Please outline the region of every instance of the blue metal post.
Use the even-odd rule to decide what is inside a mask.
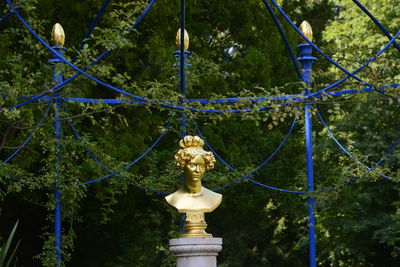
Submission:
[[[178,50],[174,52],[175,57],[178,63],[174,66],[179,66],[178,77],[179,81],[179,85],[178,85],[181,90],[181,99],[183,103],[186,98],[186,93],[187,89],[186,80],[186,66],[191,66],[191,65],[187,63],[188,56],[190,55],[190,51],[183,51],[183,57],[181,57],[181,52],[182,51]],[[186,116],[183,112],[181,115],[180,132],[180,137],[183,138],[186,134],[186,120],[187,122]]]
[[[315,217],[314,208],[315,200],[313,196],[314,186],[313,161],[313,154],[312,131],[312,117],[310,101],[312,100],[310,98],[305,105],[305,127],[306,149],[306,156],[307,178],[307,190],[310,194],[307,201],[308,205],[308,218],[309,240],[309,261],[310,267],[316,267],[316,246],[315,223]],[[301,72],[301,80],[307,84],[307,88],[305,91],[305,95],[310,94],[310,90],[312,71],[312,62],[317,59],[311,56],[312,52],[312,46],[308,44],[302,44],[298,45],[300,56],[297,60],[300,62],[302,67]]]
[[[179,50],[174,52],[176,58],[179,63],[179,72],[178,76],[179,80],[179,87],[181,91],[181,98],[183,103],[186,98],[186,93],[187,89],[186,84],[186,62],[187,58],[190,53],[189,51],[185,51],[185,37],[184,39],[185,33],[185,0],[181,0],[180,21],[180,45]],[[182,112],[181,116],[180,131],[180,137],[183,138],[186,134],[186,114]],[[182,233],[184,232],[185,218],[186,214],[181,212],[181,229]],[[183,174],[181,174],[181,184],[183,184],[184,178]]]
[[[57,263],[56,267],[57,266],[61,266],[62,258],[62,226],[61,203],[62,198],[61,193],[59,190],[59,182],[56,176],[54,183],[55,212],[54,215],[54,226],[55,248],[55,255]],[[59,165],[61,158],[60,149],[61,151],[60,137],[61,139],[61,120],[60,122],[61,114],[60,116],[61,106],[60,91],[56,91],[54,94],[53,102],[55,106],[54,116],[55,118],[54,126],[55,130],[55,134],[54,136],[57,153],[56,158],[57,161],[56,174],[58,177],[59,171]],[[53,72],[53,76],[52,80],[54,85],[61,84],[63,81],[62,68],[59,63],[61,62],[57,57],[53,55],[53,58],[49,61],[52,65]],[[64,47],[56,46],[52,48],[61,54]]]
[[[190,66],[190,64],[187,64],[187,58],[190,53],[189,51],[185,51],[181,53],[182,50],[178,50],[174,52],[175,57],[178,63],[174,66],[179,66],[178,77],[179,81],[179,85],[178,86],[181,90],[181,99],[183,103],[186,98],[186,89],[187,91],[186,82],[186,78],[185,74],[186,70],[185,66]],[[186,134],[186,123],[187,119],[185,113],[181,113],[180,132],[180,137],[182,138],[187,135]],[[181,215],[181,229],[183,233],[184,231],[185,219],[185,215],[183,212]],[[183,183],[184,179],[184,177],[182,173],[181,175],[181,184]],[[182,58],[181,54],[185,55]]]
[[[181,40],[180,44],[179,51],[177,51],[179,56],[179,69],[179,86],[181,90],[182,98],[183,99],[187,98],[186,97],[186,75],[185,63],[187,56],[189,52],[188,51],[184,51],[185,49],[185,37],[184,39],[185,33],[185,0],[181,0],[180,25],[181,23],[180,40]],[[182,112],[181,119],[181,126],[180,133],[182,139],[186,134],[186,115]]]

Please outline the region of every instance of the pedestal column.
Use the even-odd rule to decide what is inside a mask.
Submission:
[[[222,249],[222,238],[214,238],[194,237],[192,238],[178,238],[169,240],[170,250],[176,257],[176,267],[217,267],[217,258],[218,254]]]

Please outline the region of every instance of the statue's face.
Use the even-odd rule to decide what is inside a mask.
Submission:
[[[205,162],[204,158],[200,155],[196,155],[190,162],[188,162],[184,169],[185,182],[189,183],[193,183],[200,182],[203,175],[204,175],[205,171]]]

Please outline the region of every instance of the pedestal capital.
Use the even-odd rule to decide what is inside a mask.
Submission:
[[[190,238],[178,238],[169,240],[170,250],[175,256],[177,261],[177,267],[216,267],[217,263],[216,258],[218,254],[222,249],[222,238],[195,237]]]

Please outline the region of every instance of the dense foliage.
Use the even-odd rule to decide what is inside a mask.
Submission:
[[[35,186],[60,184],[63,197],[63,258],[66,266],[172,266],[174,261],[168,250],[168,239],[180,235],[180,215],[167,205],[162,195],[144,191],[135,185],[171,192],[179,187],[179,172],[173,163],[173,156],[178,147],[181,112],[154,105],[141,106],[126,104],[115,105],[63,103],[61,165],[57,160],[54,143],[53,108],[42,124],[38,124],[50,102],[42,101],[9,111],[5,108],[20,102],[16,96],[34,95],[52,88],[52,67],[48,62],[52,55],[13,16],[0,25],[0,87],[2,112],[0,116],[0,156],[4,161],[37,128],[34,138],[9,163],[0,166],[1,236],[5,236],[17,218],[21,223],[16,234],[21,241],[17,254],[18,262],[25,266],[54,266],[53,224],[54,200],[52,190]],[[113,50],[106,58],[87,69],[89,74],[132,94],[157,100],[167,99],[178,100],[180,96],[174,56],[176,31],[179,27],[180,1],[159,0],[135,30],[129,32],[130,26],[150,1],[112,1],[91,35],[79,49],[82,38],[102,4],[102,0],[68,1],[29,0],[25,2],[15,1],[21,13],[39,35],[49,42],[53,23],[60,22],[66,34],[65,57],[83,69],[107,48]],[[190,36],[190,61],[187,98],[211,98],[241,96],[262,96],[302,93],[304,86],[296,75],[282,39],[262,1],[197,1],[187,1],[186,26]],[[399,185],[364,169],[340,151],[314,116],[315,179],[318,189],[334,186],[338,188],[316,194],[318,263],[330,266],[394,266],[400,257],[400,218]],[[294,117],[298,117],[298,123],[283,149],[267,165],[252,176],[255,180],[277,187],[293,190],[306,190],[305,158],[302,102],[297,102],[283,107],[272,103],[275,108],[267,112],[256,112],[257,108],[266,104],[242,103],[234,105],[194,105],[211,108],[251,108],[255,111],[242,115],[214,115],[184,111],[188,119],[187,133],[197,135],[196,124],[219,155],[240,171],[234,174],[219,161],[215,170],[205,174],[204,183],[207,188],[220,187],[253,170],[274,151],[286,134]],[[308,262],[308,247],[306,195],[275,192],[244,181],[221,191],[224,197],[221,206],[207,218],[209,232],[224,239],[224,248],[219,258],[220,266],[305,266]],[[353,70],[378,52],[388,40],[351,0],[278,1],[298,26],[305,19],[312,24],[317,44],[346,68]],[[315,99],[315,105],[340,141],[360,160],[373,167],[398,138],[398,102],[389,97],[375,92],[344,97]],[[393,47],[358,75],[376,86],[399,83],[399,52]],[[80,76],[63,88],[61,96],[76,97],[130,99]],[[382,22],[392,35],[399,30],[399,0],[380,1],[362,1]],[[88,148],[111,170],[118,170],[144,153],[161,134],[168,121],[172,122],[168,132],[154,150],[136,164],[116,176],[85,186],[74,185],[109,174],[85,152]],[[314,91],[344,76],[319,56],[314,65]],[[399,178],[399,151],[398,147],[375,171]],[[293,47],[302,42],[296,33],[278,16]],[[338,89],[362,89],[365,85],[350,79]],[[73,122],[82,139],[76,140],[68,122]],[[65,66],[62,72],[67,79],[76,72]],[[2,16],[9,11],[3,1],[0,5]],[[398,95],[396,88],[386,94]],[[352,180],[345,187],[340,184]]]

